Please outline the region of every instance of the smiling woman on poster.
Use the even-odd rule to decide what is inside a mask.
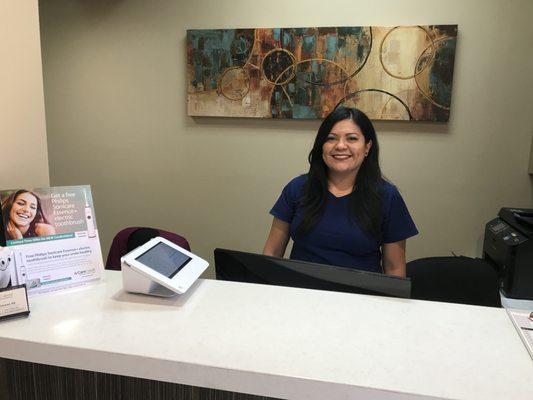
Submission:
[[[51,225],[46,217],[41,204],[41,200],[38,195],[30,191],[24,189],[20,189],[10,195],[2,201],[2,218],[7,241],[41,236],[47,236],[55,234],[55,228]]]
[[[270,212],[274,217],[270,233],[262,254],[278,257],[283,257],[290,237],[294,241],[290,258],[299,260],[384,273],[404,277],[406,272],[405,250],[406,239],[417,234],[417,229],[397,188],[383,178],[379,164],[379,146],[374,128],[368,117],[362,112],[353,108],[338,107],[324,119],[316,136],[314,144],[309,156],[310,168],[308,173],[297,177],[287,184]]]

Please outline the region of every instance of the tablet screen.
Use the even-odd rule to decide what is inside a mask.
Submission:
[[[177,274],[191,259],[191,258],[168,245],[162,242],[161,242],[136,258],[136,261],[138,261],[150,268],[167,277],[171,278]]]

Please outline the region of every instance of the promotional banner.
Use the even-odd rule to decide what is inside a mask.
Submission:
[[[4,247],[0,253],[5,269],[0,269],[0,288],[26,284],[30,295],[82,285],[100,278],[103,273],[103,263],[90,186],[74,186],[28,189],[0,190],[1,218]]]

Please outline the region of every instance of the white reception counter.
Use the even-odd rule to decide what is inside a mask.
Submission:
[[[53,365],[288,399],[419,399],[434,398],[457,399],[533,399],[533,362],[504,310],[470,306],[208,280],[199,280],[186,295],[173,299],[161,299],[122,292],[121,273],[108,271],[103,282],[73,291],[43,295],[30,299],[31,314],[28,318],[5,321],[0,324],[0,357]]]

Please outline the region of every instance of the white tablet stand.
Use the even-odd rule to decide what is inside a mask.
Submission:
[[[164,297],[168,297],[185,293],[207,268],[209,263],[193,253],[162,237],[155,237],[121,257],[123,281],[123,286],[126,291]],[[158,272],[165,270],[165,274]]]
[[[123,261],[121,264],[122,268],[123,288],[129,292],[138,293],[163,297],[172,297],[179,294],[154,281],[148,277],[136,271]]]

